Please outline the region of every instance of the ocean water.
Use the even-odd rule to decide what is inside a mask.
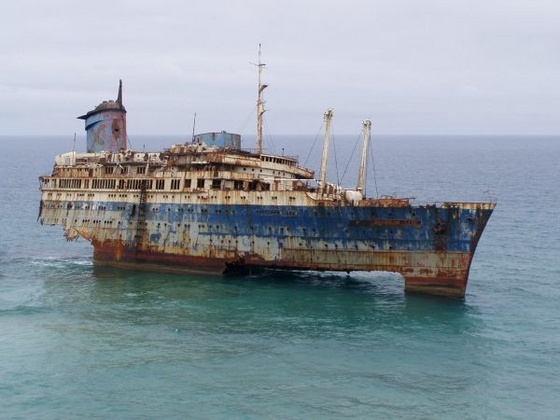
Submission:
[[[498,205],[477,248],[465,300],[404,294],[402,278],[390,273],[283,273],[244,278],[194,277],[101,268],[91,265],[91,248],[86,241],[66,242],[60,228],[37,224],[39,197],[37,176],[51,172],[54,155],[73,149],[69,137],[1,137],[0,194],[0,419],[156,418],[239,419],[283,418],[518,419],[551,419],[560,417],[560,137],[373,136],[376,183],[369,182],[370,194],[404,195],[423,201],[498,199]],[[305,160],[314,138],[274,137],[275,148]],[[335,137],[337,158],[331,165],[331,181],[338,167],[341,177],[356,138]],[[137,148],[155,149],[179,140],[169,137],[131,139]],[[354,183],[353,167],[344,177],[344,183]],[[319,152],[315,151],[308,162],[316,168]],[[78,139],[78,150],[83,150],[83,139]]]

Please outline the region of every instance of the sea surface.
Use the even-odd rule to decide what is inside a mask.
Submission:
[[[39,202],[38,177],[51,171],[55,154],[73,150],[71,137],[18,137],[0,137],[0,419],[264,419],[373,419],[557,419],[560,415],[560,137],[518,136],[373,136],[375,171],[370,170],[369,195],[398,195],[415,198],[420,202],[497,198],[498,205],[481,239],[472,266],[466,298],[461,300],[404,294],[402,277],[388,273],[282,273],[235,279],[150,273],[93,267],[91,246],[85,241],[66,242],[59,227],[41,226],[37,221]],[[353,136],[338,136],[331,157],[329,179],[353,186],[357,170],[352,164],[342,177],[356,140]],[[311,153],[314,136],[280,136],[269,139],[278,153],[297,155],[318,171],[319,145]],[[130,137],[136,149],[155,150],[186,139],[181,137]],[[83,151],[84,138],[78,138],[76,148]],[[253,139],[247,138],[244,146],[251,147]]]

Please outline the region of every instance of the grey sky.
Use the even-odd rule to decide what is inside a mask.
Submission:
[[[115,99],[119,78],[123,79],[129,134],[190,134],[193,116],[197,112],[197,131],[227,130],[247,134],[254,133],[254,107],[256,91],[256,67],[258,42],[263,44],[264,80],[271,86],[265,91],[267,132],[274,134],[317,134],[325,108],[335,108],[333,131],[341,134],[358,132],[363,118],[373,119],[373,133],[406,134],[557,134],[560,123],[560,4],[559,0],[234,0],[174,0],[162,1],[130,0],[60,0],[42,1],[20,0],[2,4],[0,19],[0,135],[23,134],[83,134],[83,121],[74,119],[106,99]]]

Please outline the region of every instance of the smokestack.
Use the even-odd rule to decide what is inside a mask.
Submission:
[[[102,151],[116,152],[127,149],[126,114],[126,110],[122,102],[122,80],[119,80],[119,84],[118,95],[116,101],[111,100],[102,102],[94,109],[86,114],[77,118],[85,120],[85,128],[87,135],[87,153],[98,153]]]

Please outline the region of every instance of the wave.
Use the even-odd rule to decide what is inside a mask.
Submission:
[[[35,266],[50,268],[67,268],[71,266],[88,267],[92,267],[93,265],[91,258],[81,257],[74,256],[76,257],[60,258],[52,257],[32,259],[29,263]]]
[[[0,316],[4,316],[9,315],[9,316],[18,315],[23,315],[21,316],[29,315],[44,314],[49,313],[53,310],[50,308],[45,306],[41,306],[29,305],[19,303],[14,305],[13,303],[6,301],[0,301]]]
[[[51,257],[32,257],[26,256],[22,257],[11,258],[2,263],[2,272],[0,275],[5,282],[11,281],[20,283],[37,280],[38,281],[55,276],[59,278],[74,277],[82,277],[93,270],[93,264],[91,260],[85,257],[77,256],[68,256],[59,258]]]

